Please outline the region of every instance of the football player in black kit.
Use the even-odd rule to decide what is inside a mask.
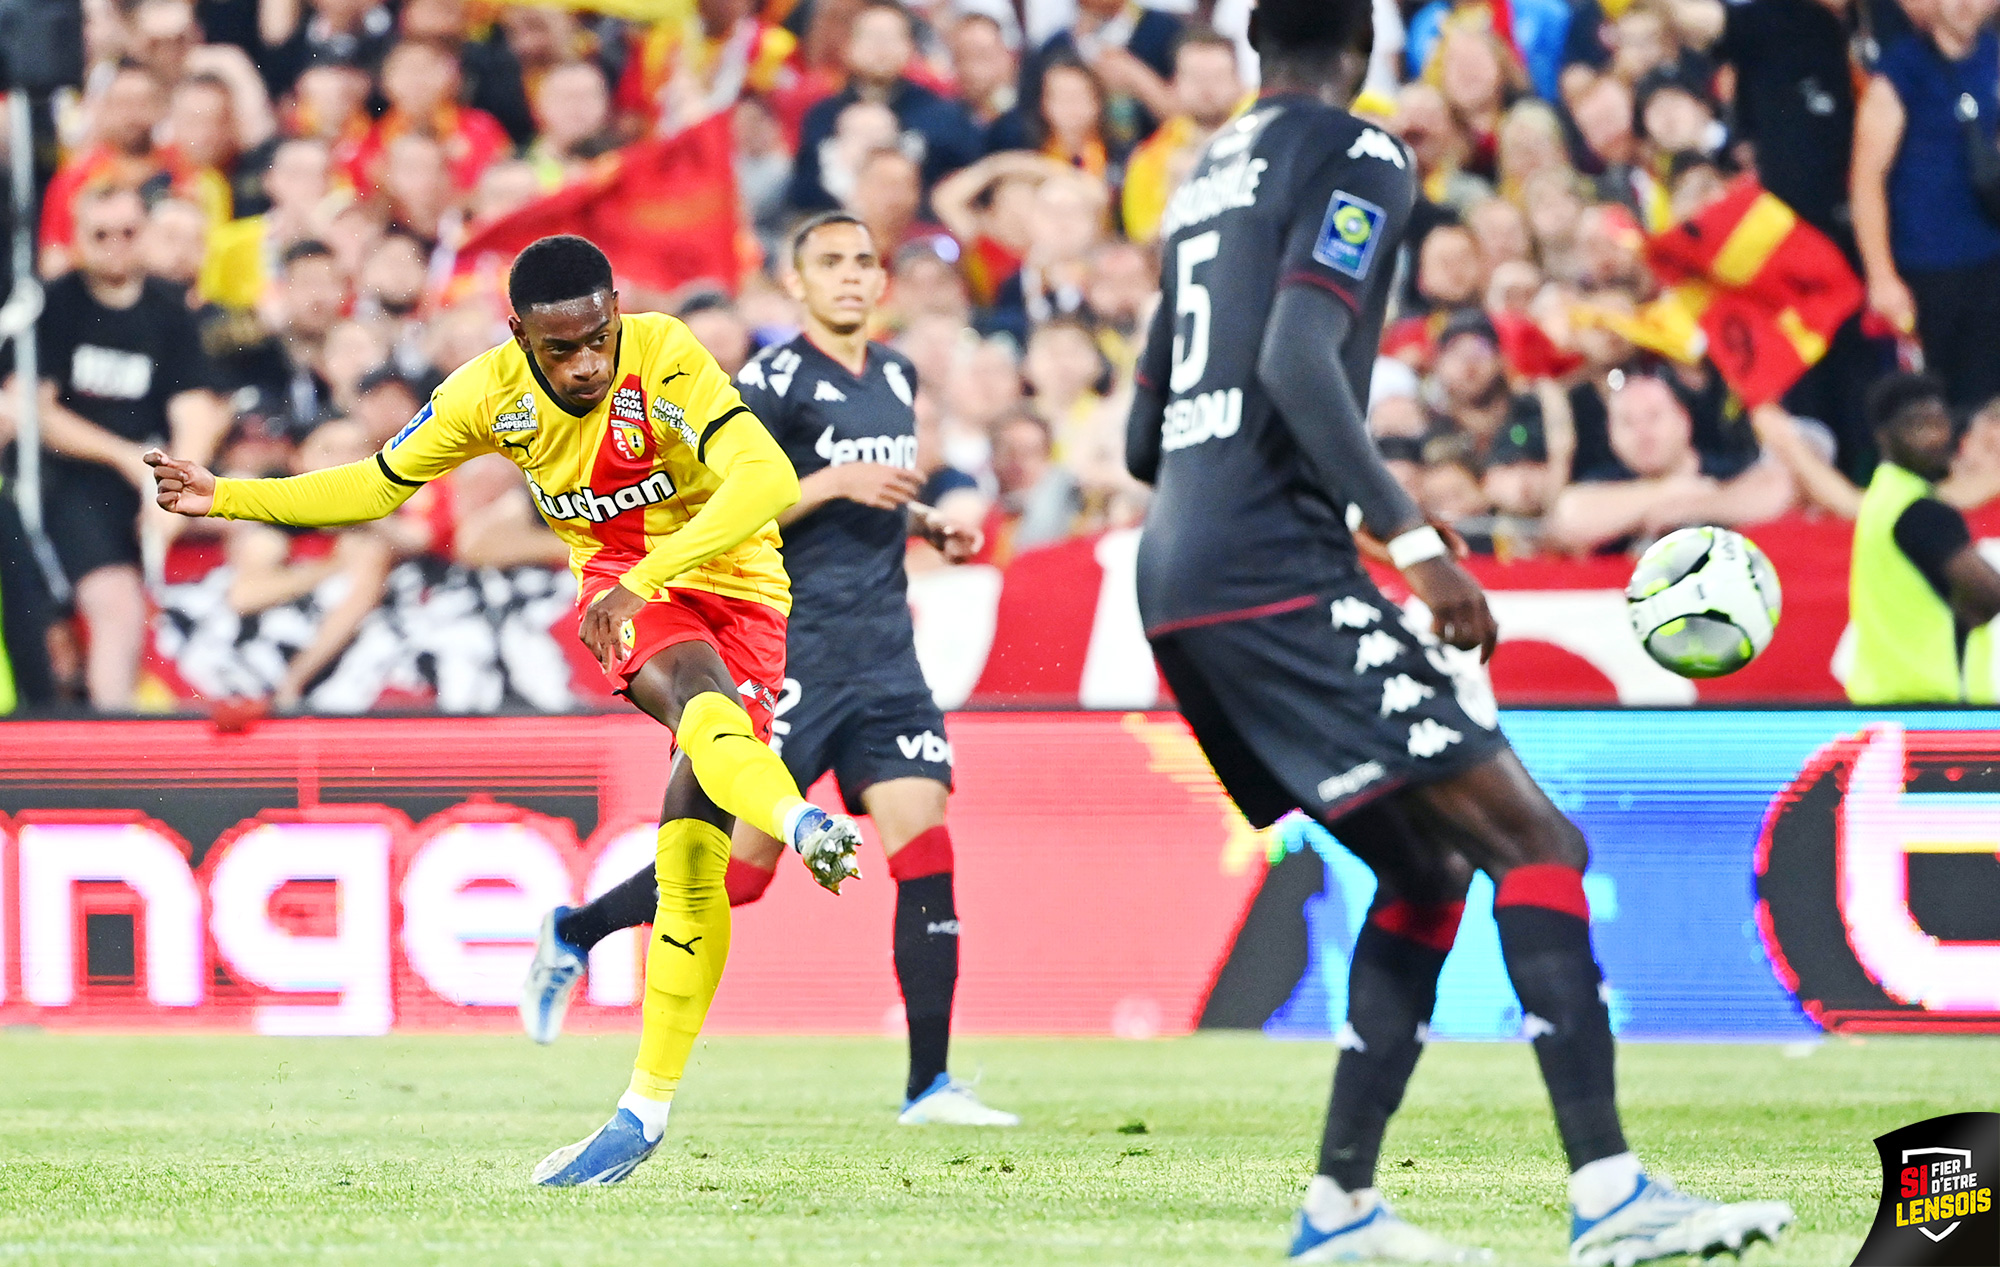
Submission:
[[[892,952],[907,1017],[911,1063],[901,1124],[1014,1126],[1018,1117],[987,1106],[947,1072],[951,1006],[957,977],[959,925],[954,903],[952,846],[944,818],[953,773],[944,722],[916,659],[903,562],[908,537],[922,535],[955,563],[978,551],[978,537],[913,501],[923,481],[916,471],[915,370],[907,358],[868,339],[868,325],[888,278],[867,230],[856,217],[833,211],[809,219],[793,236],[791,289],[806,311],[805,333],[751,360],[737,376],[738,392],[789,455],[801,477],[801,499],[779,519],[793,593],[783,694],[777,703],[773,743],[802,789],[832,770],[848,806],[873,818],[898,889]],[[544,922],[521,1005],[523,1023],[538,1042],[553,1041],[589,950],[608,933],[650,921],[657,903],[652,866],[579,908],[557,908]],[[756,901],[768,886],[783,851],[778,841],[739,825],[726,880],[731,905]]]
[[[1456,698],[1447,646],[1490,654],[1497,634],[1481,590],[1381,463],[1365,426],[1365,392],[1416,183],[1413,157],[1396,140],[1342,110],[1369,40],[1367,0],[1262,0],[1252,23],[1264,75],[1260,101],[1215,137],[1164,214],[1162,299],[1141,364],[1127,443],[1130,471],[1155,489],[1137,560],[1140,610],[1161,671],[1221,781],[1250,821],[1261,826],[1298,807],[1323,822],[1377,873],[1379,890],[1352,953],[1349,1012],[1318,1167],[1295,1226],[1294,1261],[1482,1262],[1486,1252],[1453,1245],[1396,1217],[1373,1186],[1379,1143],[1417,1061],[1473,868],[1491,876],[1502,951],[1550,1097],[1570,1169],[1571,1261],[1615,1265],[1728,1248],[1777,1233],[1793,1216],[1780,1201],[1723,1205],[1683,1194],[1647,1175],[1624,1141],[1614,1097],[1614,1044],[1582,886],[1587,842],[1528,774],[1496,727],[1490,706]],[[1431,614],[1430,628],[1407,625],[1358,565],[1351,522],[1377,538]]]

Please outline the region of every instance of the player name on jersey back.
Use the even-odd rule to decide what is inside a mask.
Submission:
[[[1293,428],[1335,425],[1331,419],[1281,417],[1257,378],[1275,297],[1290,286],[1307,287],[1350,309],[1349,335],[1336,350],[1358,402],[1365,402],[1399,241],[1416,189],[1399,143],[1348,114],[1302,96],[1272,96],[1214,136],[1167,209],[1163,223],[1162,312],[1141,362],[1142,379],[1164,392],[1155,493],[1140,546],[1139,581],[1142,617],[1149,628],[1249,611],[1331,589],[1358,567],[1344,513],[1303,464]]]

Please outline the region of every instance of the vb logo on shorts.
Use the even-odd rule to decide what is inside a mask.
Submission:
[[[1883,1168],[1883,1191],[1873,1227],[1854,1262],[1855,1267],[1995,1267],[2000,1264],[2000,1211],[1994,1208],[1994,1182],[2000,1174],[2000,1113],[1968,1112],[1930,1119],[1878,1137],[1875,1141]]]

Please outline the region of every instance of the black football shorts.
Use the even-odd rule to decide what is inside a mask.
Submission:
[[[952,787],[952,756],[943,719],[912,651],[896,662],[835,671],[819,663],[789,666],[775,713],[772,744],[803,792],[831,769],[835,775],[848,812],[863,814],[862,793],[873,784],[899,778],[924,777]]]
[[[1476,654],[1443,647],[1431,634],[1404,626],[1403,613],[1363,577],[1355,577],[1337,592],[1310,598],[1290,610],[1243,619],[1185,623],[1149,635],[1161,673],[1225,788],[1250,822],[1260,828],[1298,807],[1325,823],[1400,787],[1440,781],[1477,765],[1507,746]]]

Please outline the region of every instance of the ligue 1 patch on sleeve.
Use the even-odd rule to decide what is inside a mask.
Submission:
[[[1343,191],[1336,191],[1333,195],[1313,253],[1316,261],[1358,280],[1366,278],[1386,217],[1384,210],[1375,204]]]
[[[390,441],[386,448],[396,449],[435,414],[431,402],[427,402],[420,410]]]

